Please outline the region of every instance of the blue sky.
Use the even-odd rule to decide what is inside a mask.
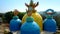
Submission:
[[[27,8],[25,5],[25,3],[29,4],[30,0],[0,0],[0,13],[4,13],[12,10],[12,12],[15,8],[16,9],[22,12],[25,12]],[[60,0],[32,0],[35,2],[39,2],[38,8],[37,6],[36,9],[38,11],[44,11],[51,8],[52,9],[54,9],[56,11],[60,11]]]

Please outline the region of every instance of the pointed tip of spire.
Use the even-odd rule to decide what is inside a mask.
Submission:
[[[32,2],[33,2],[33,0],[29,1]]]
[[[16,8],[14,11],[14,15],[18,15],[19,12]]]
[[[25,4],[27,7],[31,7],[36,8],[34,7],[38,6],[39,2],[36,3],[38,4],[34,3],[33,4],[33,0],[30,0],[30,4],[29,5],[25,3]]]
[[[31,0],[30,3],[30,5],[33,5],[33,0]]]

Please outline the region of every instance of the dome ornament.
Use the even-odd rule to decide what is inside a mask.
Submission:
[[[19,12],[16,8],[14,11],[14,15],[17,16]]]
[[[44,14],[46,17],[47,18],[53,18],[54,15],[55,17],[56,13],[54,10],[51,9],[49,9],[45,11]]]
[[[39,5],[39,2],[36,3],[33,3],[33,0],[31,0],[29,5],[25,3],[26,6],[27,6],[28,9],[26,10],[27,12],[23,17],[22,20],[23,25],[26,22],[27,17],[29,17],[32,16],[34,18],[34,20],[38,25],[40,27],[40,31],[42,31],[43,28],[42,22],[43,22],[42,16],[39,13],[37,13],[37,10],[35,10],[35,7],[37,7]],[[30,21],[29,19],[28,21]],[[28,13],[28,12],[30,12]],[[29,18],[30,19],[30,18]]]
[[[56,32],[56,29],[57,25],[55,19],[53,19],[53,16],[57,13],[53,11],[55,10],[49,9],[45,11],[45,14],[44,14],[46,18],[43,23],[44,29],[44,33],[46,34],[50,34],[48,33],[52,34]]]
[[[26,6],[29,7],[35,8],[36,7],[40,4],[39,3],[38,1],[36,4],[32,2],[34,1],[31,0],[29,5],[25,3]]]
[[[45,11],[45,14],[54,15],[56,12],[53,11],[55,10],[49,9]]]

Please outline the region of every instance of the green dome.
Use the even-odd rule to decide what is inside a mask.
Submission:
[[[18,19],[20,17],[16,16],[13,16],[13,19]]]
[[[27,22],[31,22],[34,21],[33,17],[32,16],[28,16],[26,19]]]
[[[47,15],[46,18],[50,18],[49,19],[54,17],[51,15]]]

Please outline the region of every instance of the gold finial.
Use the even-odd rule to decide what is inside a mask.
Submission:
[[[33,4],[33,1],[31,0],[30,2],[30,6],[34,5]]]
[[[33,0],[31,0],[29,5],[25,3],[26,6],[29,7],[35,8],[36,7],[39,5],[39,2],[35,3],[37,4],[33,3]]]
[[[15,8],[14,13],[15,16],[18,15],[19,11],[16,9]]]
[[[30,16],[32,15],[32,11],[26,9],[27,15]]]

